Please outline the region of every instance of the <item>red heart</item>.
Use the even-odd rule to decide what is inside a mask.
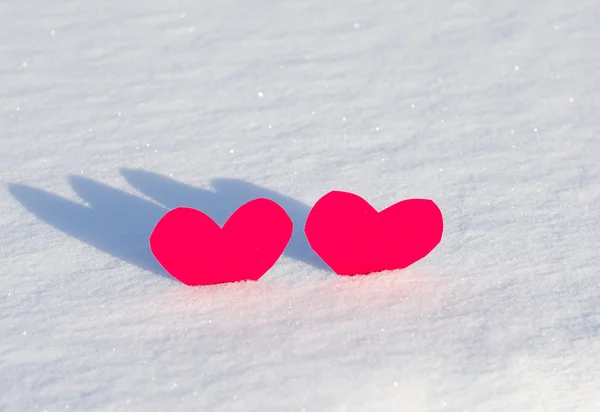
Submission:
[[[154,255],[167,272],[185,284],[191,286],[250,280],[257,280],[272,267],[283,252],[292,235],[293,224],[289,216],[278,204],[271,200],[259,198],[244,204],[233,213],[222,228],[204,213],[194,209],[181,207],[169,211],[157,224],[150,237],[150,247]]]
[[[313,250],[339,275],[350,275],[365,274],[387,270],[402,269],[425,257],[441,240],[443,229],[443,220],[441,212],[433,201],[425,199],[410,199],[399,202],[379,212],[362,198],[352,193],[334,191],[327,194],[317,201],[309,214],[305,227],[305,233]]]

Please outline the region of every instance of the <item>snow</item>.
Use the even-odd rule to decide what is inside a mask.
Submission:
[[[419,1],[332,0],[325,2],[146,0],[0,2],[0,143],[0,313],[0,410],[229,411],[600,411],[600,211],[600,116],[600,7],[593,0]],[[243,201],[266,196],[282,204],[296,224],[292,242],[277,264],[260,281],[189,289],[163,273],[148,249],[148,237],[155,223],[168,209],[179,205],[200,208],[222,223]],[[431,254],[406,270],[352,278],[335,277],[308,247],[302,228],[311,204],[331,189],[356,192],[380,209],[405,198],[430,197],[441,207],[446,223],[443,241]]]

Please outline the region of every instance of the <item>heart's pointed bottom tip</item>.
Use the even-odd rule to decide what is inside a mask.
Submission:
[[[353,277],[363,277],[371,275],[377,275],[387,273],[397,272],[401,272],[405,270],[407,268],[403,267],[402,268],[388,269],[379,270],[375,271],[367,272],[353,273],[355,272],[349,273],[337,273],[339,276],[352,278]]]
[[[189,287],[206,287],[222,285],[240,284],[243,283],[254,283],[259,281],[257,280],[251,279],[247,279],[232,281],[215,282],[207,283],[187,283],[177,279],[182,285]]]

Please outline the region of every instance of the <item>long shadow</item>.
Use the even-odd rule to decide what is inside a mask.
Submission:
[[[37,188],[19,184],[9,184],[9,191],[23,206],[42,220],[65,233],[117,258],[126,261],[152,273],[166,277],[170,277],[154,258],[148,246],[148,240],[154,225],[166,211],[163,207],[109,186],[84,177],[71,176],[69,182],[80,198],[88,203],[89,207],[69,200]]]
[[[310,208],[306,205],[282,194],[237,179],[213,179],[212,184],[214,191],[205,190],[188,185],[162,175],[142,170],[124,169],[122,173],[126,180],[138,190],[158,203],[151,202],[85,177],[71,176],[69,182],[79,197],[90,206],[85,206],[37,188],[19,184],[9,184],[9,191],[23,206],[42,220],[67,234],[115,257],[158,275],[171,278],[153,257],[148,245],[148,239],[155,225],[167,210],[179,206],[194,207],[206,213],[220,225],[242,204],[254,198],[263,197],[276,201],[286,210],[294,223],[294,232],[284,255],[319,269],[330,271],[324,262],[313,252],[304,236],[303,227]]]

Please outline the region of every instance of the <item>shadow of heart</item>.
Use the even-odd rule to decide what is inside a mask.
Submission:
[[[150,201],[85,177],[69,176],[69,182],[77,194],[87,205],[78,203],[37,188],[20,184],[9,184],[8,190],[24,207],[43,221],[65,233],[117,258],[160,276],[171,278],[155,259],[148,246],[148,239],[155,225],[168,210],[180,206],[196,208],[207,214],[221,226],[239,206],[250,200],[261,197],[273,200],[285,209],[294,223],[293,235],[284,253],[288,257],[321,270],[331,271],[327,265],[313,252],[304,236],[303,229],[310,207],[292,198],[271,190],[237,179],[214,179],[211,183],[214,190],[207,190],[191,186],[159,174],[139,169],[122,169],[122,173],[128,183],[156,202]]]

